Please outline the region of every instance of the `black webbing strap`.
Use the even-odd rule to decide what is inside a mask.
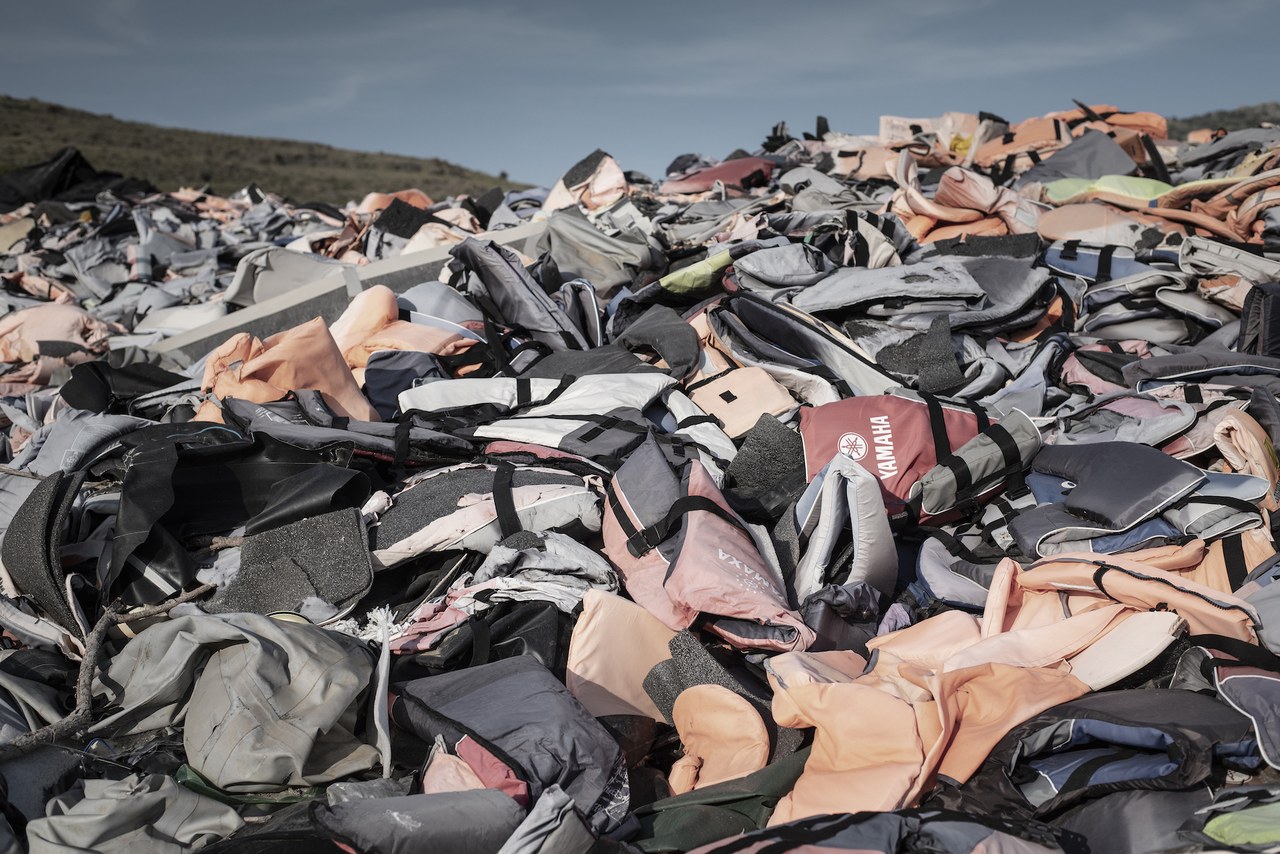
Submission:
[[[483,368],[487,369],[485,373],[475,373],[476,378],[493,375],[496,371],[489,345],[477,343],[461,353],[454,355],[437,355],[436,358],[449,374],[456,376],[460,375],[466,368]]]
[[[1112,245],[1106,245],[1101,248],[1099,252],[1095,281],[1099,283],[1111,281],[1112,277],[1111,273],[1112,269],[1112,260],[1116,247]]]
[[[514,333],[509,333],[499,345],[504,359],[509,363],[522,353],[531,350],[538,353],[543,357],[547,356],[554,352],[550,346],[533,338],[527,338],[508,351],[505,344],[516,337]]]
[[[1214,658],[1202,662],[1201,669],[1202,674],[1211,681],[1216,681],[1212,671],[1221,668],[1248,666],[1270,671],[1280,673],[1280,657],[1257,645],[1240,639],[1221,635],[1191,635],[1188,640],[1206,650],[1223,652],[1234,657],[1238,661],[1230,661]]]
[[[977,427],[979,432],[985,431],[991,424],[990,418],[985,408],[978,404],[971,401],[964,401],[964,404],[974,413],[977,423]]]
[[[532,402],[532,382],[529,378],[519,377],[515,379],[516,401],[517,407],[524,406]]]
[[[555,387],[544,396],[536,398],[533,393],[532,379],[523,377],[514,377],[516,397],[515,405],[506,413],[506,417],[516,417],[520,410],[532,407],[546,405],[554,401],[580,378],[575,375],[564,375]]]
[[[994,442],[1001,452],[1006,467],[1014,466],[1021,467],[1021,455],[1016,440],[1006,428],[999,424],[992,424],[983,434]]]
[[[1146,134],[1141,134],[1140,139],[1149,160],[1150,169],[1153,178],[1167,184],[1171,183],[1169,173],[1163,159],[1150,136]]]
[[[971,563],[981,564],[985,561],[966,546],[956,537],[941,529],[923,525],[918,525],[916,530],[938,540],[952,556]]]
[[[962,458],[955,455],[938,463],[952,472],[957,484],[956,500],[958,504],[974,497],[1000,479],[1015,479],[1021,472],[1023,467],[1020,453],[1016,440],[1008,430],[998,422],[991,425],[980,434],[990,439],[1000,450],[1004,464],[1001,469],[974,482],[972,476],[972,472]]]
[[[944,411],[941,403],[937,397],[927,392],[917,392],[926,405],[932,438],[935,449],[935,456],[940,462],[944,455],[949,456],[953,449],[945,421]]]
[[[1232,591],[1236,591],[1244,584],[1250,569],[1247,565],[1243,547],[1243,538],[1240,534],[1221,540],[1224,563]]]
[[[510,369],[510,361],[506,349],[507,338],[497,327],[493,318],[486,312],[483,322],[484,328],[484,335],[490,351],[496,373],[503,374],[508,373]],[[494,312],[498,311],[486,297],[485,302]]]
[[[719,456],[707,446],[688,437],[675,434],[655,433],[653,437],[656,441],[670,449],[671,454],[680,466],[690,458],[690,448],[710,459],[717,466],[723,470],[727,470],[731,462]],[[691,418],[700,418],[700,416],[691,416]]]
[[[512,331],[502,332],[487,315],[483,318],[484,340],[456,355],[436,355],[439,362],[454,376],[460,375],[464,370],[483,368],[485,373],[476,373],[477,376],[501,375],[509,370],[509,360],[505,345],[514,335]]]
[[[396,425],[394,435],[394,450],[393,465],[399,467],[404,465],[408,458],[410,451],[410,432],[413,426],[410,418],[403,414],[401,419]]]
[[[854,230],[852,234],[854,261],[854,265],[858,267],[868,267],[870,260],[870,248],[867,239],[858,230]]]
[[[1095,111],[1088,105],[1077,99],[1072,99],[1075,104],[1080,108],[1083,113],[1086,120],[1105,123],[1105,119]]]
[[[689,383],[684,386],[684,391],[688,393],[705,386],[729,374],[737,368],[731,367],[717,373],[710,375],[692,383]],[[719,352],[718,348],[713,348]]]
[[[1258,514],[1259,510],[1256,504],[1247,500],[1232,496],[1216,495],[1201,495],[1193,493],[1174,504],[1174,508],[1181,508],[1194,504],[1201,504],[1228,508],[1251,514]]]
[[[894,222],[887,217],[881,217],[871,212],[861,213],[854,211],[848,211],[846,215],[846,221],[850,230],[856,234],[861,232],[860,224],[864,222],[884,236],[890,243],[894,243]],[[868,240],[866,246],[870,245]]]
[[[1061,260],[1068,261],[1073,261],[1078,259],[1078,251],[1081,241],[1073,239],[1065,242],[1059,254]]]
[[[495,468],[492,492],[495,511],[502,538],[505,539],[523,530],[515,506],[513,492],[513,478],[516,468],[508,462],[499,462]]]
[[[607,415],[571,415],[541,414],[532,416],[516,416],[513,420],[525,418],[551,419],[593,423],[593,426],[577,437],[579,441],[586,442],[592,441],[610,429],[615,429],[635,434],[645,434],[650,432],[650,426],[642,425],[628,420]]]
[[[879,230],[891,243],[895,242],[896,229],[894,220],[885,217],[878,225]]]
[[[1203,404],[1204,400],[1203,391],[1199,385],[1189,384],[1183,386],[1183,394],[1185,402],[1195,405]]]
[[[606,432],[609,428],[602,424],[596,423],[577,438],[584,443],[590,443]]]
[[[1021,513],[1005,496],[998,496],[992,501],[991,505],[1000,516],[987,525],[982,526],[981,531],[988,536],[1001,527],[1006,527],[1014,521]]]
[[[673,451],[679,446],[679,456],[687,455],[687,449],[691,447],[701,454],[706,456],[722,470],[728,470],[731,461],[721,457],[705,445],[684,437],[671,435],[670,439],[679,441],[672,441],[671,446]],[[657,434],[657,438],[661,441],[666,434]]]
[[[958,501],[962,495],[968,495],[972,482],[972,473],[966,462],[961,458],[950,453],[946,458],[939,460],[939,464],[951,472],[956,482],[956,492]]]
[[[606,499],[625,535],[630,538],[636,535],[637,529],[619,499],[613,484],[606,490]]]
[[[673,529],[679,525],[687,514],[697,511],[709,512],[741,530],[742,524],[734,515],[709,498],[702,496],[685,496],[675,501],[662,519],[652,525],[629,536],[627,543],[629,552],[635,557],[641,557],[667,539]]]
[[[1015,165],[1017,156],[1015,153],[1010,153],[1006,158],[1000,173],[999,179],[995,182],[1002,185],[1008,181],[1014,174]]]

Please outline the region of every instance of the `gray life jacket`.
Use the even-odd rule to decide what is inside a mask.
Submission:
[[[521,530],[552,531],[587,534],[600,530],[601,482],[595,475],[577,475],[562,469],[500,462],[496,464],[468,463],[429,471],[410,477],[403,488],[393,496],[389,508],[379,513],[372,534],[373,557],[377,568],[393,566],[424,553],[464,549],[487,554],[500,541]]]

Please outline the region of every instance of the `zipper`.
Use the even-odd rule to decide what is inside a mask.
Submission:
[[[1243,606],[1223,603],[1197,592],[1180,587],[1169,580],[1141,573],[1101,561],[1088,561],[1066,558],[1046,561],[1050,563],[1055,562],[1084,563],[1100,568],[1093,574],[1093,582],[1101,593],[1113,601],[1120,602],[1107,592],[1101,580],[1106,571],[1117,571],[1124,575],[1140,580],[1155,582],[1166,586],[1185,594],[1193,596],[1222,611],[1239,611],[1246,616],[1255,632],[1261,627],[1251,612]],[[1031,569],[1041,564],[1033,564]]]

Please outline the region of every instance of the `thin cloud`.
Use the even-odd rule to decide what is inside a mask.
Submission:
[[[369,84],[376,82],[375,76],[364,71],[354,70],[335,76],[325,76],[324,80],[327,85],[316,93],[290,101],[283,102],[255,111],[255,117],[262,120],[287,121],[332,114],[358,102]]]
[[[147,24],[148,17],[141,13],[141,0],[99,0],[92,5],[92,21],[100,32],[117,44],[146,48],[151,41]]]

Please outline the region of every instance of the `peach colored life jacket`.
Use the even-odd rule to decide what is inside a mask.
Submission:
[[[802,776],[771,818],[771,826],[822,813],[893,810],[914,804],[942,777],[961,783],[975,772],[992,747],[1014,726],[1045,709],[1111,684],[1150,662],[1183,631],[1223,635],[1257,643],[1257,613],[1244,601],[1168,570],[1123,557],[1079,553],[1053,557],[1025,569],[1008,559],[995,572],[982,618],[952,610],[868,642],[873,665],[859,676],[827,666],[822,653],[790,653],[769,661],[774,717],[780,726],[816,728],[813,749]]]
[[[381,420],[361,391],[337,344],[322,319],[318,317],[261,341],[247,332],[239,333],[214,350],[207,359],[201,390],[220,399],[233,397],[257,403],[279,400],[292,390],[311,389],[319,391],[335,414],[364,421]],[[220,410],[212,400],[206,400],[195,415],[195,420],[222,422]]]

